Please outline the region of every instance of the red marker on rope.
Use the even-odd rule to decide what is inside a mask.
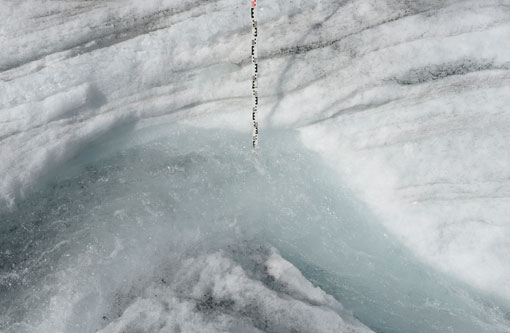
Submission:
[[[257,9],[256,11],[257,0],[251,0],[251,9],[252,31],[252,44],[251,51],[253,67],[252,84],[253,107],[252,108],[252,120],[253,124],[252,141],[253,148],[257,148],[258,144],[258,137],[259,131],[257,118],[258,108],[258,74],[257,51],[257,36],[258,32],[257,21]]]

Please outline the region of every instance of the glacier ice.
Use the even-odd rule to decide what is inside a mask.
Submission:
[[[84,150],[81,156],[52,173],[15,210],[2,213],[3,280],[0,306],[9,332],[54,331],[86,332],[101,329],[111,333],[129,330],[149,331],[158,326],[163,331],[175,331],[177,326],[184,331],[231,331],[243,327],[275,332],[308,331],[327,332],[368,330],[359,320],[376,331],[441,331],[449,327],[466,333],[484,330],[505,331],[505,315],[498,302],[433,270],[420,262],[387,232],[316,154],[303,148],[298,133],[277,131],[265,137],[279,144],[253,155],[243,133],[183,126],[141,123],[134,128],[126,127]]]
[[[145,329],[177,319],[178,313],[219,331],[286,330],[272,322],[263,327],[259,318],[274,305],[298,325],[299,315],[277,305],[287,299],[305,312],[331,316],[331,321],[382,332],[421,331],[506,332],[510,305],[509,130],[510,6],[502,0],[381,0],[260,2],[259,31],[261,150],[257,159],[249,153],[250,127],[249,5],[231,0],[69,1],[0,1],[0,323],[0,329],[8,332],[126,330],[138,307],[147,307]],[[234,276],[265,293],[282,297],[242,316],[242,301],[226,298],[237,305],[199,312],[197,300],[184,300],[178,293],[178,277],[186,261],[198,264],[214,259],[240,273]],[[281,284],[267,284],[268,276],[281,278]],[[166,310],[165,301],[175,305],[174,312]],[[255,256],[263,265],[248,266]],[[218,277],[230,274],[219,269]]]

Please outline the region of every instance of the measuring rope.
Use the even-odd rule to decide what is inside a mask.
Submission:
[[[257,118],[258,110],[258,74],[257,51],[257,36],[258,32],[257,19],[257,0],[251,0],[251,9],[252,31],[252,38],[251,55],[253,67],[252,84],[253,107],[252,108],[252,120],[253,124],[252,141],[253,148],[257,148],[258,144],[258,137],[259,131]]]

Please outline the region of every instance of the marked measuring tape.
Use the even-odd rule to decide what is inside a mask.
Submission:
[[[251,10],[252,32],[252,39],[251,54],[253,67],[252,84],[253,107],[252,108],[252,119],[253,125],[252,140],[253,148],[257,148],[258,144],[258,137],[259,131],[257,118],[258,110],[258,74],[257,51],[257,37],[258,33],[257,18],[257,0],[251,0]]]

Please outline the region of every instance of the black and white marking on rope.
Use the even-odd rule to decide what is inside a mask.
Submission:
[[[252,109],[252,119],[253,125],[252,140],[253,148],[256,148],[258,145],[258,137],[259,131],[257,118],[258,108],[258,74],[257,51],[257,36],[258,32],[257,19],[257,0],[251,0],[251,9],[252,31],[252,42],[251,53],[253,66],[252,85],[253,106]]]

